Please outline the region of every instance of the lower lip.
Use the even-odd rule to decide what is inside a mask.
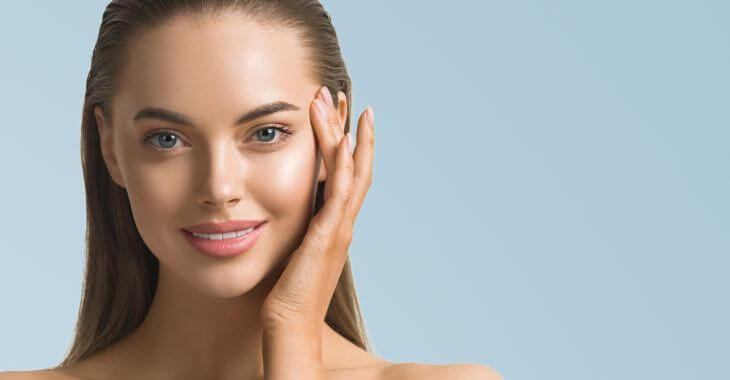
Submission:
[[[243,253],[253,246],[259,236],[262,232],[262,228],[267,223],[262,223],[254,228],[254,230],[243,236],[236,238],[221,240],[211,240],[197,237],[187,230],[181,230],[192,246],[204,255],[216,258],[222,258],[235,256]]]

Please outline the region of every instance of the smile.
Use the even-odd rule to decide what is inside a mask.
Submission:
[[[243,230],[224,233],[209,234],[199,233],[192,233],[195,237],[211,240],[226,240],[236,238],[238,238],[247,234],[254,230],[254,227],[250,227]]]
[[[245,229],[227,232],[206,234],[193,232],[182,229],[180,230],[183,234],[188,242],[199,252],[207,256],[215,258],[225,258],[239,255],[247,251],[252,248],[265,228],[267,223],[261,223]]]

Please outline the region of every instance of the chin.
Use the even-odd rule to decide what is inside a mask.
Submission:
[[[152,241],[154,247],[161,248],[152,252],[161,252],[161,255],[155,254],[160,262],[160,279],[175,289],[185,292],[185,288],[209,297],[229,299],[249,294],[254,294],[264,297],[280,274],[290,257],[283,253],[290,251],[268,241],[269,234],[264,233],[256,244],[247,251],[239,255],[227,258],[211,258],[204,255],[192,248],[182,235],[178,235],[177,230],[171,239],[157,239]],[[175,245],[176,249],[162,249]]]
[[[256,263],[249,261],[239,261],[241,262],[229,263],[226,265],[216,265],[204,267],[192,268],[193,272],[188,278],[184,279],[193,287],[201,293],[214,298],[233,298],[247,294],[258,287],[267,276],[267,270],[263,267],[262,263]]]

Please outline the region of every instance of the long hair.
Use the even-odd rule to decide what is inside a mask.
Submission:
[[[348,110],[344,133],[349,132],[352,98],[350,78],[341,54],[337,36],[329,15],[317,0],[113,0],[104,11],[87,78],[81,125],[81,157],[86,195],[86,233],[85,240],[86,266],[79,312],[74,339],[58,369],[92,356],[132,333],[143,321],[150,307],[156,290],[160,263],[143,241],[135,224],[126,190],[112,181],[101,154],[99,133],[93,111],[95,106],[100,105],[106,120],[113,120],[111,104],[126,52],[125,47],[134,36],[176,16],[191,16],[193,20],[206,21],[217,15],[235,13],[263,25],[287,28],[296,33],[307,54],[312,77],[329,89],[334,99],[339,91],[346,93]],[[325,322],[348,340],[371,353],[358,302],[348,256],[327,311]],[[315,213],[322,208],[325,182],[317,184],[314,207]]]

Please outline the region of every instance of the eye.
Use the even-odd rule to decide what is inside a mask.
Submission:
[[[265,148],[273,147],[278,145],[284,143],[293,132],[291,128],[281,125],[269,125],[255,131],[252,137],[259,141],[255,145]],[[169,131],[159,130],[154,130],[147,133],[143,138],[143,145],[152,145],[152,149],[168,153],[177,150],[176,146],[178,142],[182,142],[182,139],[175,133]]]
[[[284,143],[288,137],[293,133],[290,127],[284,126],[276,126],[270,125],[259,129],[254,133],[254,137],[259,141],[258,146],[267,147],[275,146]],[[278,131],[278,138],[276,138],[277,134]]]
[[[176,144],[181,141],[179,137],[174,133],[166,131],[160,131],[158,132],[154,131],[147,134],[144,138],[144,143],[152,145],[155,149],[166,151],[172,151]]]

